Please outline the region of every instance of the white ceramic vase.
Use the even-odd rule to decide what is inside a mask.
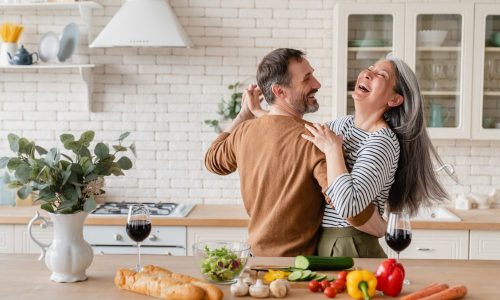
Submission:
[[[45,258],[46,267],[52,272],[50,279],[56,282],[73,282],[87,280],[86,269],[91,265],[93,258],[93,251],[90,245],[83,239],[83,224],[88,214],[82,211],[74,214],[49,214],[53,224],[54,235],[53,240],[50,244],[45,244],[35,239],[32,233],[31,228],[37,220],[42,220],[42,224],[47,225],[47,220],[37,213],[28,225],[28,231],[31,238],[42,250],[39,260]]]
[[[10,60],[9,53],[12,58],[15,54],[18,49],[18,47],[17,43],[11,43],[3,42],[0,47],[0,65],[3,66],[9,66],[10,64]]]

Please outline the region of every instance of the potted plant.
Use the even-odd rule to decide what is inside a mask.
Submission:
[[[242,92],[238,92],[238,87],[240,86],[240,82],[236,82],[236,83],[228,85],[228,89],[232,91],[230,100],[226,102],[224,99],[221,99],[221,102],[219,103],[217,112],[221,117],[220,119],[208,120],[203,121],[208,125],[213,128],[215,132],[219,133],[222,132],[222,128],[220,127],[220,123],[224,121],[233,120],[239,113],[241,108]]]
[[[9,187],[18,189],[17,194],[21,199],[25,199],[33,192],[39,192],[36,201],[41,203],[40,207],[48,212],[54,224],[54,240],[49,246],[34,239],[31,233],[31,226],[38,220],[47,221],[37,213],[28,226],[30,237],[43,249],[40,259],[44,257],[47,266],[52,272],[51,279],[58,282],[71,282],[85,280],[87,277],[85,271],[92,262],[93,254],[92,248],[83,238],[83,224],[89,212],[96,207],[95,197],[104,194],[104,177],[112,175],[124,175],[123,171],[132,168],[132,161],[126,156],[120,154],[129,150],[135,155],[135,147],[133,143],[128,147],[122,145],[123,140],[128,136],[128,132],[122,134],[117,140],[117,144],[112,146],[113,154],[109,146],[101,142],[96,144],[92,152],[88,149],[95,136],[94,131],[85,131],[77,140],[74,135],[65,133],[60,136],[61,141],[66,149],[72,152],[72,156],[62,153],[56,148],[52,148],[48,151],[34,142],[11,133],[7,136],[11,150],[17,154],[13,157],[1,157],[0,162],[0,168],[6,167],[15,174],[12,179],[7,173],[4,177]]]

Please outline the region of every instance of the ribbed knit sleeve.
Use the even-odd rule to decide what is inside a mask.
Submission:
[[[233,172],[237,169],[237,165],[235,152],[234,145],[234,135],[230,135],[229,133],[223,132],[217,138],[211,145],[207,151],[205,155],[205,165],[208,170],[213,173],[220,175],[225,175],[229,174]]]

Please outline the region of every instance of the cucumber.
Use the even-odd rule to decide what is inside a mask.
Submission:
[[[311,270],[305,270],[301,272],[303,273],[302,274],[300,278],[298,279],[301,280],[307,280],[307,278],[309,278],[312,272]]]
[[[312,280],[316,277],[317,273],[313,271],[311,273],[306,280]]]
[[[330,282],[335,280],[336,278],[333,276],[328,276],[327,275],[326,280]]]
[[[300,269],[321,270],[342,270],[352,268],[354,264],[353,258],[349,257],[331,257],[309,256],[304,256],[300,255],[295,258],[295,267]]]
[[[288,280],[291,281],[295,281],[299,280],[302,276],[302,271],[296,271],[292,272],[292,273],[288,275]]]
[[[317,274],[314,279],[315,280],[319,282],[325,279],[326,277],[327,279],[327,275],[323,274]]]

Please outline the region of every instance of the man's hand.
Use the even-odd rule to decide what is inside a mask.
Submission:
[[[246,97],[246,103],[249,109],[255,117],[259,117],[268,113],[268,112],[262,109],[261,104],[263,97],[261,97],[261,92],[260,88],[256,85],[254,84],[250,84],[245,91],[244,96],[242,97]]]

